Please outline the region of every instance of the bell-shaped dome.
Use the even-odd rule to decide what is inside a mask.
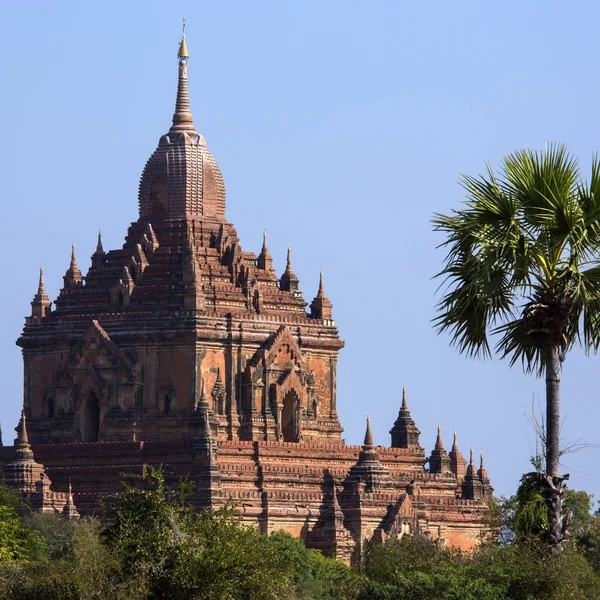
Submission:
[[[176,105],[172,126],[167,134],[161,137],[158,146],[145,165],[139,185],[139,209],[141,218],[162,217],[183,217],[187,216],[210,217],[225,220],[225,187],[220,170],[214,158],[206,146],[205,140],[195,129],[190,109],[187,80],[187,67],[188,55],[184,37],[182,39],[178,55],[179,63],[179,73]]]

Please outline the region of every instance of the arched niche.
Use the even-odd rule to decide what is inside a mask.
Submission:
[[[84,442],[98,442],[100,419],[100,405],[98,397],[94,391],[90,389],[84,398],[81,406],[80,421],[80,426],[81,440]]]
[[[298,422],[299,400],[298,396],[295,390],[290,390],[285,396],[282,404],[281,427],[281,433],[284,441],[291,442],[298,442]]]

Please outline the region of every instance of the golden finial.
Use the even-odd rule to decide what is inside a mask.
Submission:
[[[189,55],[186,43],[185,34],[185,18],[183,18],[182,36],[178,53],[178,58],[189,58]]]

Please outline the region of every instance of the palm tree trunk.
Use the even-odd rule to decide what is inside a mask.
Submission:
[[[560,368],[559,349],[558,345],[554,345],[547,348],[546,355],[546,470],[547,474],[553,477],[559,477],[560,435]]]
[[[549,525],[547,538],[549,547],[560,552],[568,523],[562,509],[562,496],[565,488],[564,481],[559,475],[560,463],[560,372],[561,368],[558,345],[554,345],[547,348],[546,357],[546,475],[544,479],[548,509]]]

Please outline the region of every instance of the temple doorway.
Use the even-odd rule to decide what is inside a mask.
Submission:
[[[283,441],[292,442],[298,442],[297,427],[297,416],[299,401],[297,394],[293,391],[289,391],[286,395],[283,402],[281,432],[282,430]]]
[[[99,433],[100,411],[99,400],[94,391],[90,390],[82,404],[80,418],[81,438],[83,442],[97,442]]]

